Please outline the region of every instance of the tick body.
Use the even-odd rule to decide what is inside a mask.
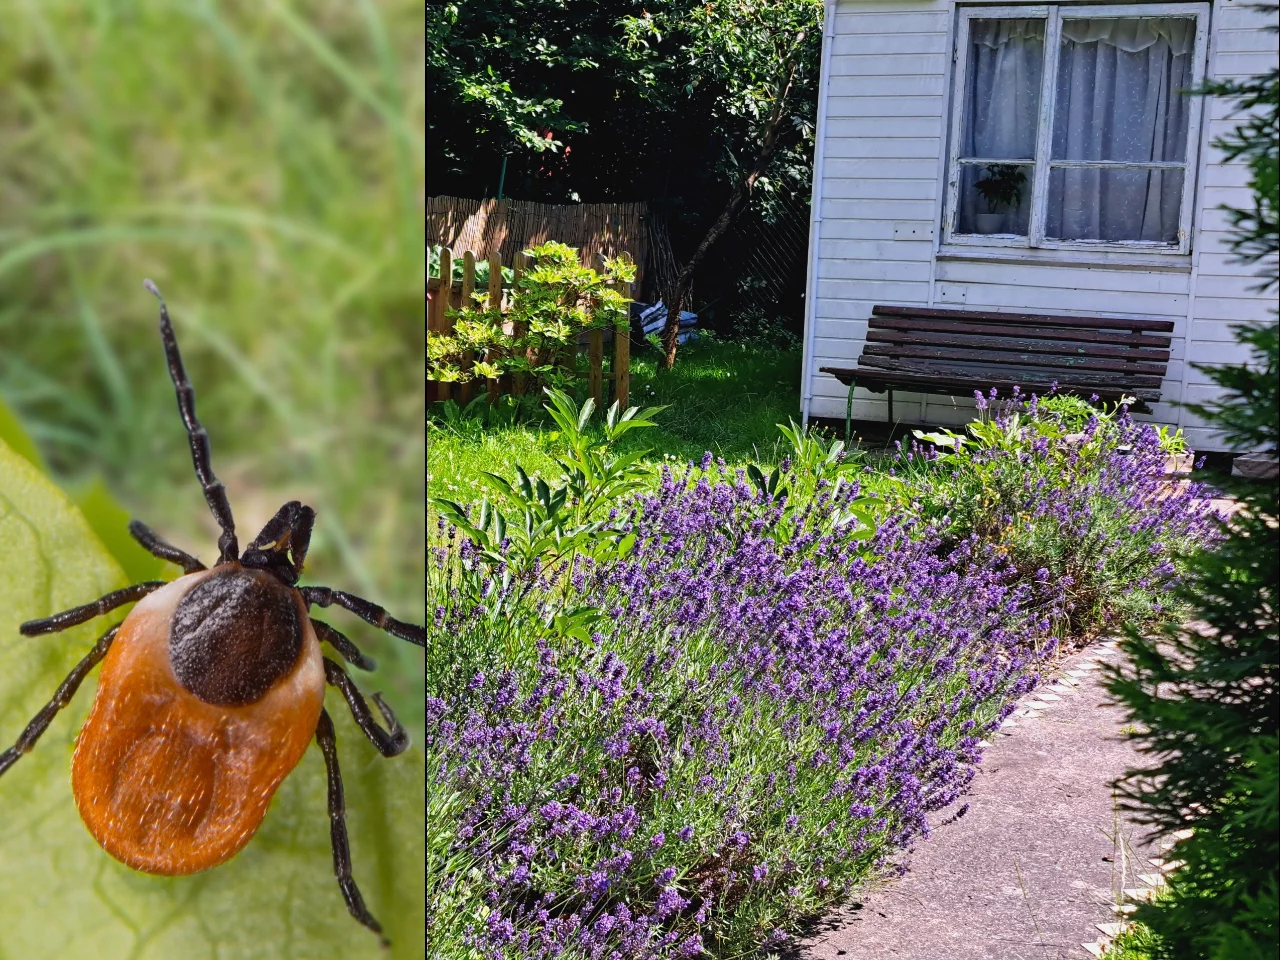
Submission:
[[[140,601],[122,624],[103,663],[94,705],[78,739],[72,765],[72,785],[81,816],[95,838],[112,856],[136,869],[163,875],[188,874],[217,865],[237,853],[255,833],[278,786],[299,762],[314,735],[323,705],[325,678],[322,653],[300,595],[261,572],[230,564],[181,577]]]
[[[333,724],[323,705],[326,685],[338,689],[366,737],[383,756],[392,757],[406,749],[409,739],[388,706],[375,694],[381,725],[340,663],[322,655],[325,642],[354,667],[369,670],[375,665],[335,628],[310,616],[311,607],[336,605],[403,640],[425,646],[425,628],[397,620],[374,603],[328,587],[298,586],[315,516],[312,509],[295,501],[285,504],[241,555],[226,492],[211,470],[208,436],[195,417],[194,393],[186,378],[167,309],[161,299],[161,335],[198,477],[221,532],[219,561],[211,568],[167,543],[136,520],[129,527],[136,540],[154,554],[183,568],[185,574],[171,582],[153,581],[118,590],[84,606],[21,625],[24,636],[53,633],[135,602],[124,622],[107,630],[10,748],[0,753],[0,776],[29,751],[96,664],[102,664],[95,700],[75,745],[71,782],[78,811],[90,832],[109,855],[138,870],[161,875],[188,875],[226,862],[252,840],[280,783],[297,766],[313,737],[323,753],[327,770],[330,830],[338,885],[352,917],[379,934],[382,928],[365,905],[352,874]]]

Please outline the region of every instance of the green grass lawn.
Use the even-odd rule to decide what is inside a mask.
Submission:
[[[657,417],[658,428],[636,433],[619,445],[649,449],[648,460],[656,466],[665,461],[699,460],[707,450],[731,464],[774,464],[784,455],[785,443],[776,426],[799,418],[800,351],[747,343],[703,339],[683,346],[673,370],[661,370],[652,348],[639,349],[633,358],[631,404],[639,407],[667,405]],[[498,429],[482,429],[477,421],[451,428],[436,418],[429,422],[427,462],[429,494],[465,502],[479,497],[486,489],[479,476],[486,470],[512,477],[517,463],[530,472],[552,472],[560,445],[548,421],[533,421]]]

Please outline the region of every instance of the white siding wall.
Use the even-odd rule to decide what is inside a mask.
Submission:
[[[1225,362],[1243,359],[1231,341],[1228,321],[1268,318],[1268,300],[1249,291],[1251,270],[1231,263],[1223,243],[1225,219],[1216,206],[1249,202],[1243,169],[1203,150],[1191,258],[1166,258],[1158,268],[941,258],[937,254],[947,125],[954,4],[949,0],[896,0],[873,2],[838,2],[828,70],[827,122],[817,235],[815,301],[806,393],[811,416],[843,418],[847,391],[833,376],[817,372],[821,366],[853,366],[862,350],[871,309],[877,302],[1172,319],[1176,323],[1167,377],[1152,419],[1186,426],[1191,444],[1213,450],[1216,440],[1170,400],[1204,400],[1211,390],[1206,378],[1184,362],[1188,355],[1198,361]],[[1210,76],[1245,76],[1264,71],[1276,58],[1274,36],[1260,29],[1266,18],[1244,8],[1239,0],[1215,4],[1210,45]],[[955,423],[969,419],[972,399],[894,393],[895,416],[908,422]],[[886,395],[857,390],[853,408],[854,419],[885,420]],[[1232,128],[1224,105],[1215,101],[1206,114],[1204,142]]]

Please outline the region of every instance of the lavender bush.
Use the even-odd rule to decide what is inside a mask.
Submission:
[[[1211,492],[1204,485],[1165,477],[1166,447],[1181,440],[1132,419],[1124,406],[1109,414],[1070,397],[997,399],[994,389],[989,396],[975,394],[980,415],[963,433],[916,434],[923,442],[900,451],[893,471],[875,484],[898,509],[908,510],[938,525],[944,545],[977,535],[993,554],[1007,559],[1025,583],[1048,571],[1048,580],[1065,591],[1064,618],[1056,625],[1058,634],[1078,637],[1121,622],[1143,622],[1161,615],[1176,572],[1177,557],[1220,537],[1220,520],[1205,508]]]
[[[1086,423],[1081,437],[1052,436],[1066,421],[1034,406],[1000,411],[972,433],[958,454],[907,450],[892,478],[852,473],[840,448],[788,427],[795,456],[773,473],[729,471],[710,457],[644,487],[632,461],[611,457],[609,438],[585,440],[586,414],[557,397],[550,406],[573,451],[562,484],[497,484],[495,498],[468,510],[442,501],[429,582],[434,610],[428,656],[429,933],[434,956],[480,958],[661,958],[740,955],[782,938],[787,929],[868,878],[895,869],[893,856],[929,832],[931,819],[957,817],[983,742],[1032,686],[1085,582],[1110,590],[1124,571],[1106,566],[1119,529],[1127,531],[1131,576],[1151,590],[1170,572],[1166,551],[1188,538],[1213,536],[1190,487],[1162,500],[1138,471],[1154,469],[1148,434],[1126,421]],[[1087,546],[1044,546],[1049,523]],[[1122,476],[1152,496],[1135,497],[1119,483]],[[857,477],[863,476],[884,495],[870,498]],[[961,492],[977,493],[977,507],[966,507]],[[1077,569],[1101,559],[1102,574]]]

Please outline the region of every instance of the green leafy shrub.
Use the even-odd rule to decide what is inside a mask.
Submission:
[[[625,257],[607,258],[602,273],[581,265],[576,249],[552,241],[526,251],[533,263],[514,283],[508,309],[487,305],[483,287],[473,294],[475,302],[449,312],[455,323],[451,335],[429,332],[427,378],[442,382],[466,382],[472,379],[496,379],[510,373],[528,377],[528,389],[536,395],[541,386],[569,387],[580,379],[576,363],[579,336],[586,330],[612,327],[622,335],[629,335],[629,299],[613,285],[635,280],[635,265]]]

